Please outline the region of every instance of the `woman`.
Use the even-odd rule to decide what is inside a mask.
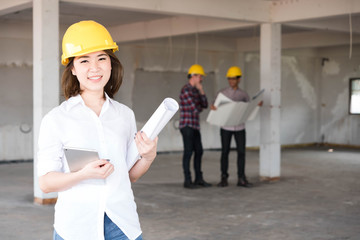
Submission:
[[[67,100],[57,107],[51,110],[42,120],[39,136],[38,167],[39,183],[41,190],[46,193],[53,192],[58,192],[58,198],[55,208],[54,239],[78,240],[105,239],[142,239],[140,226],[133,194],[130,184],[141,177],[149,168],[156,156],[157,138],[152,141],[142,132],[136,132],[135,116],[132,110],[112,99],[120,87],[123,73],[122,65],[114,53],[118,48],[108,32],[103,26],[93,21],[81,21],[70,26],[63,37],[63,47],[62,64],[66,66],[62,78],[62,87],[64,95]],[[64,153],[64,146],[69,147],[92,149],[97,151],[101,159],[89,163],[77,172],[70,172]],[[126,156],[129,147],[134,138],[141,157],[135,164],[127,161]]]

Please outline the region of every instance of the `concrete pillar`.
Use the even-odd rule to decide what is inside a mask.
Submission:
[[[34,0],[33,3],[33,112],[34,146],[34,202],[42,204],[48,204],[56,202],[57,193],[45,194],[41,191],[38,184],[37,169],[36,167],[37,163],[38,137],[41,120],[47,112],[59,104],[59,68],[60,64],[59,57],[59,0]]]
[[[264,96],[264,103],[260,113],[260,178],[263,180],[267,180],[271,181],[280,179],[280,162],[281,156],[280,133],[280,124],[281,116],[280,112],[281,102],[281,25],[279,24],[265,23],[261,25],[260,54],[260,83],[261,89],[265,89]]]

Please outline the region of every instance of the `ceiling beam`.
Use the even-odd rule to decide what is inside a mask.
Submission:
[[[349,35],[344,33],[324,32],[304,32],[302,33],[298,33],[286,34],[282,36],[282,46],[284,49],[297,48],[324,47],[344,45],[350,45],[350,39]],[[360,36],[354,36],[352,40],[352,44],[356,44],[360,43]]]
[[[224,19],[229,19],[248,22],[267,22],[270,20],[269,9],[271,3],[270,1],[256,0],[232,0],[220,1],[198,0],[165,0],[167,1],[159,0],[120,0],[122,1],[106,0],[99,1],[97,0],[60,0],[63,2],[97,7],[118,9],[142,12],[147,12],[168,15],[210,17]]]
[[[234,21],[230,21],[208,18],[186,17],[171,17],[173,18],[168,18],[143,22],[121,25],[113,27],[108,27],[109,31],[116,42],[125,42],[165,37],[208,32],[222,30],[236,29],[241,28],[254,26],[257,24],[249,23],[241,23]]]
[[[345,45],[350,45],[349,35],[344,33],[322,32],[304,32],[300,33],[282,34],[282,49],[310,48],[319,47],[325,47]],[[260,47],[260,38],[256,37],[252,37],[250,38],[242,38],[237,40],[237,50],[241,52],[259,51]],[[354,36],[352,40],[352,44],[360,44],[360,36]]]
[[[2,0],[0,6],[0,16],[19,11],[32,7],[32,0]]]
[[[320,18],[333,17],[341,15],[347,15],[350,13],[360,13],[360,1],[358,0],[297,0],[283,0],[279,1],[273,1],[270,8],[271,14],[271,22],[284,22],[302,20]]]
[[[348,33],[351,31],[355,34],[360,34],[360,17],[356,17],[352,16],[351,19],[352,24],[350,29],[350,21],[349,17],[345,18],[337,19],[326,19],[320,20],[292,22],[288,23],[284,23],[284,25],[288,26],[305,28],[312,29],[324,30],[329,31],[344,32]]]

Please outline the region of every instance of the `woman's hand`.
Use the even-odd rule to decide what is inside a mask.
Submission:
[[[79,174],[81,174],[84,178],[85,179],[104,179],[108,177],[114,170],[114,166],[108,161],[104,159],[100,159],[102,160],[97,160],[89,163],[83,168],[80,171],[79,169]]]
[[[97,160],[87,164],[84,168],[76,172],[67,173],[59,172],[50,172],[40,177],[39,178],[39,185],[41,190],[46,193],[64,191],[74,186],[80,182],[87,179],[104,179],[108,177],[114,170],[114,166],[106,160]]]
[[[149,139],[144,132],[142,132],[138,131],[135,137],[135,141],[140,155],[143,159],[148,161],[152,161],[155,159],[157,152],[156,154],[158,138],[157,136],[154,140]]]
[[[210,107],[211,110],[217,110],[217,107],[216,106],[212,104]]]
[[[129,175],[131,182],[135,182],[142,176],[147,172],[150,167],[156,156],[158,137],[157,137],[153,140],[149,139],[146,135],[146,134],[142,132],[138,132],[135,137],[135,140],[141,159],[136,162],[134,166],[130,169],[129,174]]]

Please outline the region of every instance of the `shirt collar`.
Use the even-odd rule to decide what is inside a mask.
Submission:
[[[80,94],[77,95],[72,97],[67,100],[66,109],[68,111],[72,108],[78,104],[80,104],[85,105],[83,100],[80,95]]]
[[[236,91],[234,92],[239,91],[240,91],[240,90],[239,86],[237,89],[233,89],[232,87],[227,87],[232,91]]]
[[[85,104],[80,94],[77,95],[72,97],[67,100],[66,110],[68,111],[72,109],[72,108],[78,104],[83,104],[81,105],[85,106]],[[106,99],[103,107],[104,109],[108,108],[110,102],[111,104],[113,100],[105,93],[105,97]]]

